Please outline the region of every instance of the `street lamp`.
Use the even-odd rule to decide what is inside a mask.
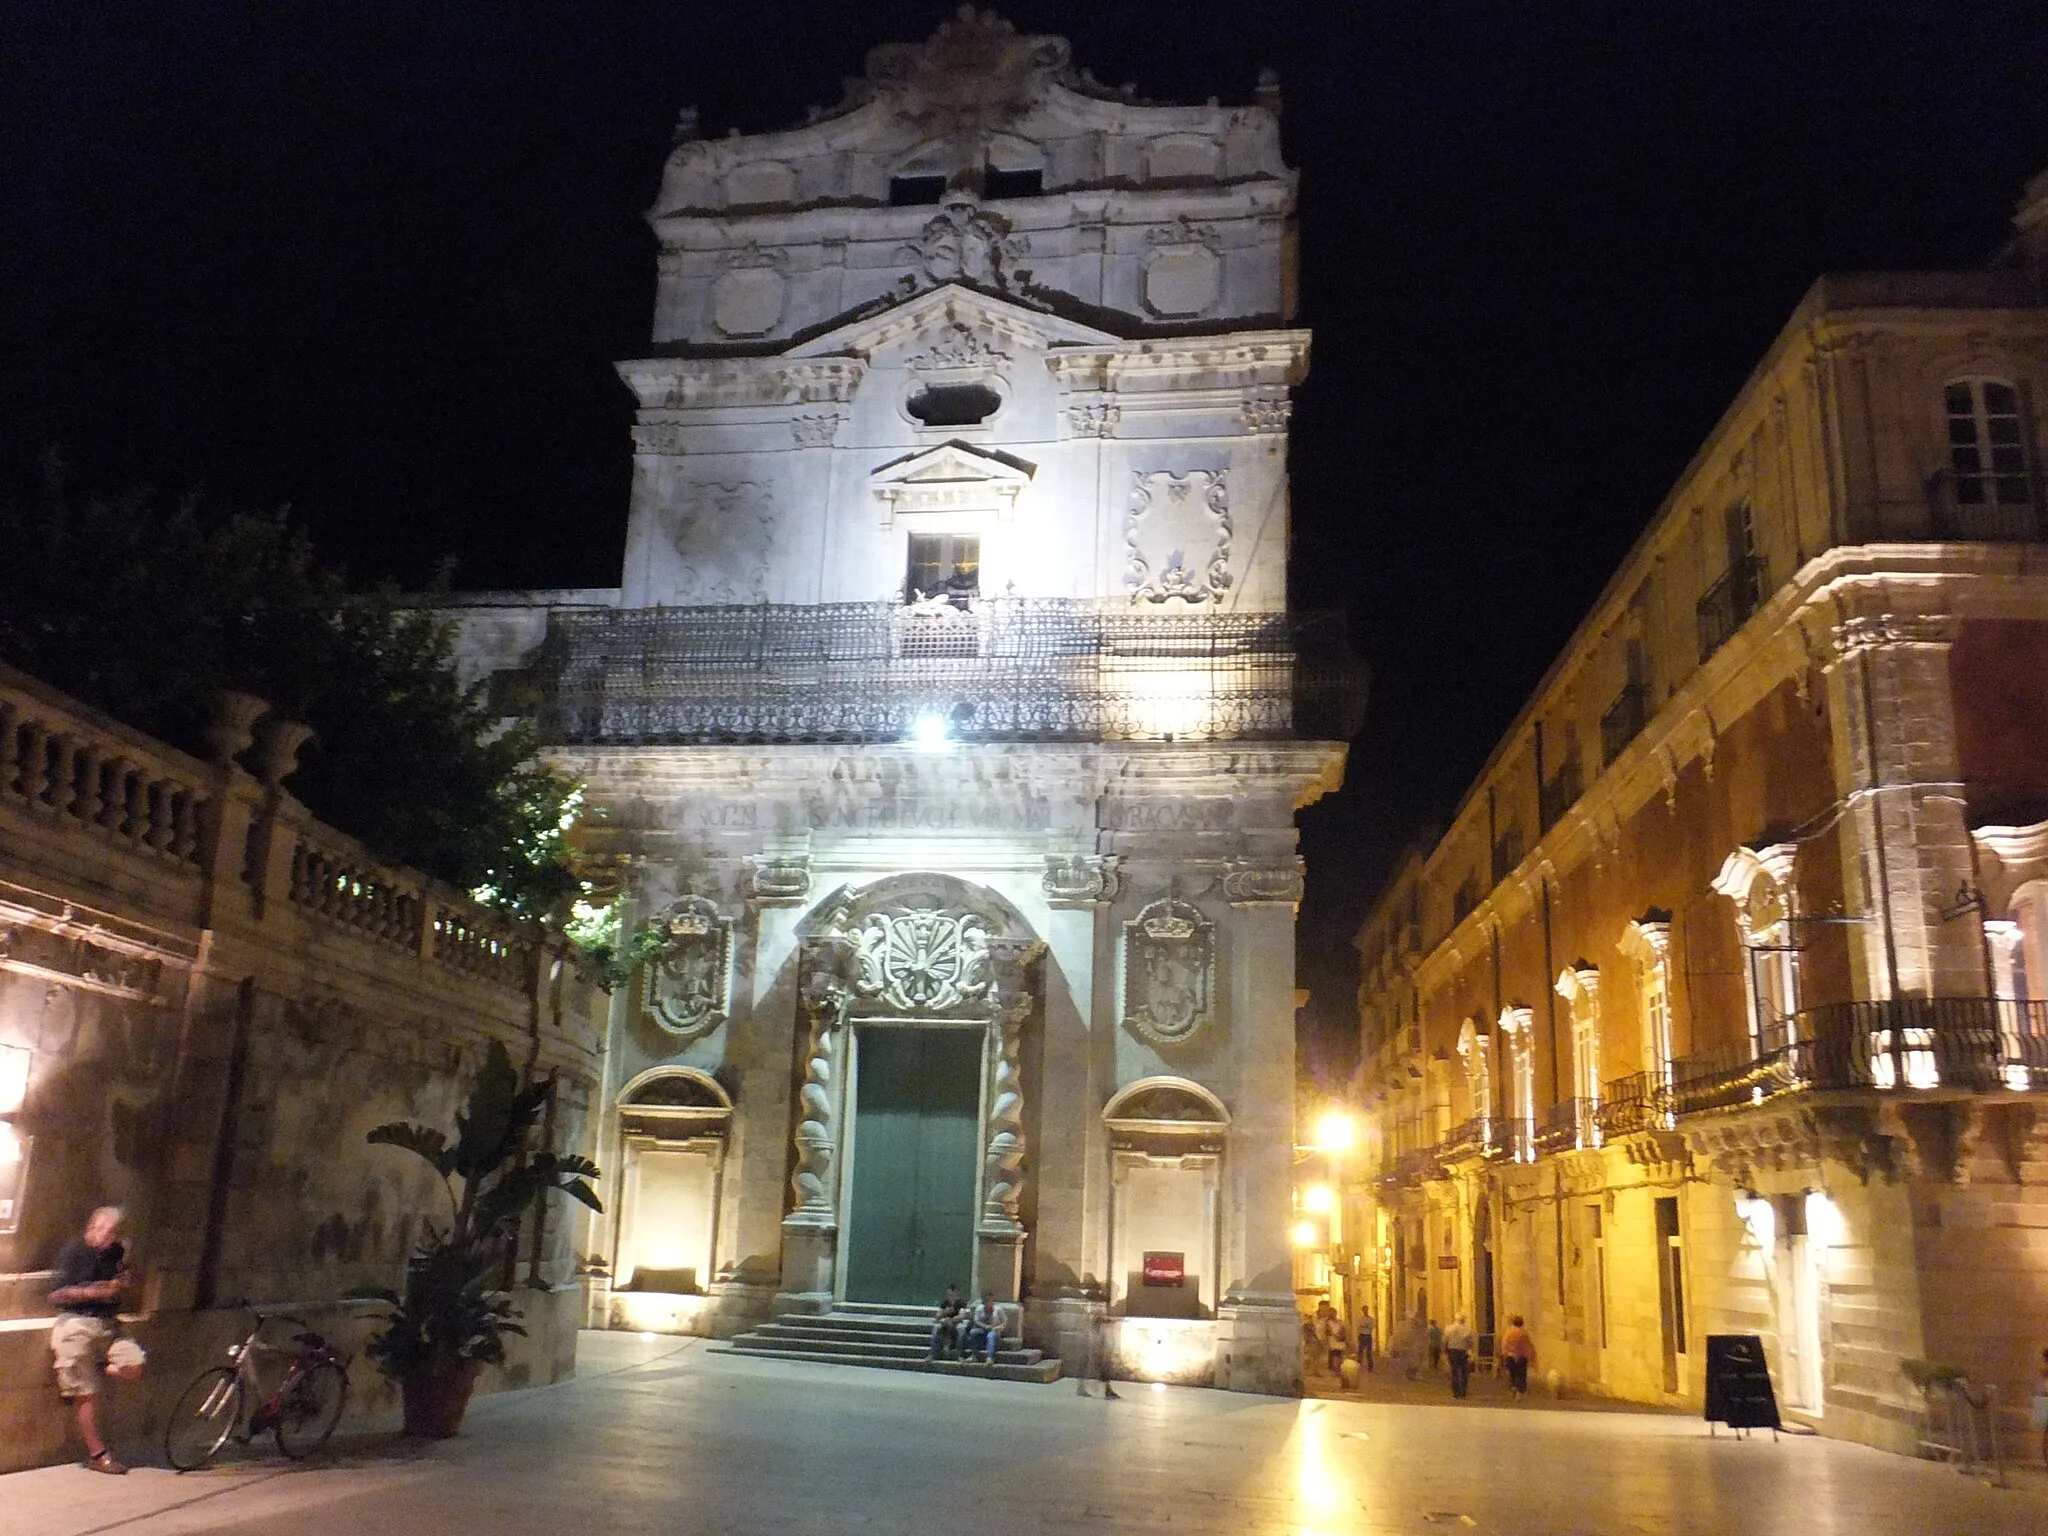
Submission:
[[[1316,1120],[1314,1145],[1329,1161],[1330,1184],[1311,1186],[1304,1196],[1311,1210],[1328,1210],[1330,1286],[1333,1293],[1342,1285],[1340,1312],[1348,1332],[1356,1318],[1353,1288],[1343,1262],[1343,1187],[1342,1165],[1344,1154],[1353,1148],[1357,1139],[1357,1121],[1351,1113],[1335,1108],[1323,1112]],[[1327,1204],[1317,1206],[1318,1190]]]

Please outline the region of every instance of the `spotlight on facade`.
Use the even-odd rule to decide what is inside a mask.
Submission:
[[[1335,1200],[1334,1193],[1329,1185],[1319,1183],[1307,1187],[1303,1192],[1302,1202],[1305,1209],[1313,1213],[1322,1214],[1327,1213],[1334,1208]]]
[[[949,721],[945,714],[933,710],[920,713],[914,720],[910,738],[914,746],[921,751],[948,751],[954,743]]]
[[[32,1053],[26,1047],[0,1046],[0,1116],[12,1117],[24,1108]]]
[[[1296,1224],[1292,1230],[1293,1241],[1296,1246],[1305,1249],[1317,1247],[1319,1243],[1319,1235],[1316,1225],[1312,1222],[1304,1220]]]
[[[1846,1224],[1841,1210],[1826,1192],[1819,1190],[1809,1190],[1805,1197],[1805,1211],[1807,1232],[1811,1241],[1832,1248],[1841,1243],[1846,1233]]]

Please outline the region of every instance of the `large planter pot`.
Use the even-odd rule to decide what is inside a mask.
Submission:
[[[480,1362],[468,1361],[446,1372],[416,1372],[400,1379],[405,1434],[419,1438],[449,1438],[458,1431],[482,1367]]]

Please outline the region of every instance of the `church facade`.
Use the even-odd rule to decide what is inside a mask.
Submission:
[[[1291,326],[1294,178],[1279,154],[1276,90],[1243,107],[1150,105],[1074,70],[1065,43],[966,11],[923,44],[876,48],[845,102],[788,131],[701,141],[687,112],[650,218],[661,252],[652,346],[618,370],[638,401],[626,561],[618,589],[473,596],[459,610],[464,662],[540,711],[556,762],[587,784],[586,858],[621,900],[623,944],[646,962],[613,992],[601,1149],[607,1213],[585,1236],[593,1322],[730,1337],[778,1315],[931,1304],[949,1282],[1011,1302],[1027,1344],[1084,1363],[1103,1319],[1124,1373],[1269,1392],[1299,1385],[1298,1325],[1290,1269],[1297,809],[1338,784],[1358,702],[1339,639],[1286,609],[1288,393],[1306,371],[1309,335]]]

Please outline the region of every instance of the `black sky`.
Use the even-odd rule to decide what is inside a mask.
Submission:
[[[1349,1028],[1349,935],[1394,852],[1423,824],[1442,817],[1809,282],[1824,270],[1971,264],[2000,242],[2023,180],[2048,163],[2048,9],[2035,2],[1420,0],[1409,3],[1020,3],[1004,10],[1023,29],[1062,32],[1097,76],[1163,99],[1247,99],[1261,63],[1281,70],[1289,159],[1302,169],[1303,317],[1317,341],[1294,421],[1296,602],[1345,608],[1376,673],[1374,706],[1344,793],[1303,817],[1312,870],[1301,966],[1328,1034]],[[16,475],[52,442],[92,481],[205,487],[222,503],[295,506],[330,554],[361,575],[419,579],[450,555],[462,585],[597,585],[617,580],[627,491],[629,398],[609,366],[644,346],[653,293],[652,243],[643,223],[678,107],[699,105],[707,133],[781,127],[838,92],[871,43],[924,37],[948,5],[848,0],[714,6],[671,0],[32,3],[0,2],[0,455]]]

